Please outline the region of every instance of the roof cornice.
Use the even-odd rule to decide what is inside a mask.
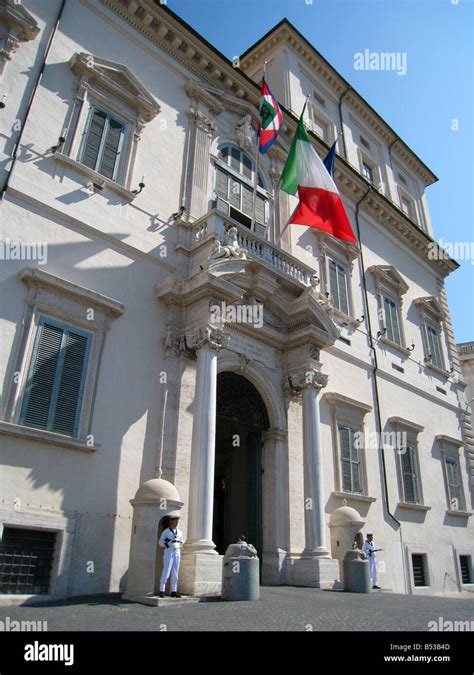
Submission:
[[[284,19],[245,52],[240,58],[240,67],[244,72],[248,72],[254,64],[266,57],[281,43],[286,42],[300,57],[309,66],[331,87],[332,91],[340,97],[346,92],[345,101],[389,144],[393,143],[397,153],[418,175],[428,186],[438,180],[436,176],[372,107],[333,67],[288,20]]]

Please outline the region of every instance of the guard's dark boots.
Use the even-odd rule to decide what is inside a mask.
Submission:
[[[159,592],[159,596],[160,598],[164,598],[165,597],[165,593],[163,592]]]
[[[171,595],[171,597],[175,598],[179,598],[183,597],[177,592],[172,592]]]

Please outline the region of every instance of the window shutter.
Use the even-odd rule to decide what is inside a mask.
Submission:
[[[90,114],[90,118],[81,160],[83,164],[95,170],[97,165],[97,162],[106,120],[106,114],[99,110],[93,108]]]
[[[256,200],[256,213],[255,217],[256,221],[257,222],[261,224],[265,224],[266,220],[265,213],[265,200],[261,197],[257,195]]]
[[[329,260],[329,292],[332,297],[333,301],[339,309],[339,301],[337,283],[337,274],[336,265],[333,260]]]
[[[252,162],[248,156],[244,154],[243,157],[243,164],[242,171],[244,176],[249,179],[252,179],[253,173],[253,167]]]
[[[392,321],[393,341],[401,346],[401,338],[399,324],[399,317],[397,304],[393,303],[392,308]]]
[[[240,209],[240,199],[241,185],[238,181],[231,178],[230,183],[230,190],[229,201],[231,205],[239,209]]]
[[[47,429],[48,425],[49,414],[55,380],[63,333],[63,329],[44,323],[38,327],[38,332],[36,351],[33,355],[33,362],[30,371],[30,377],[25,402],[25,406],[21,416],[21,423],[31,427]]]
[[[404,493],[404,498],[406,503],[417,503],[416,492],[414,481],[413,460],[413,451],[411,447],[405,448],[405,453],[401,454],[401,460],[403,481]]]
[[[337,265],[338,282],[339,292],[339,309],[346,314],[349,314],[348,307],[347,289],[346,278],[346,271],[342,266]]]
[[[446,462],[447,478],[450,502],[450,507],[454,510],[463,510],[464,504],[462,496],[461,483],[459,472],[459,464],[457,460],[453,459],[447,459]]]
[[[351,459],[352,479],[352,492],[359,493],[363,492],[362,491],[360,470],[361,466],[360,462],[359,449],[355,445],[355,440],[354,438],[355,434],[353,430],[350,430]]]
[[[64,358],[52,430],[57,432],[72,435],[75,431],[77,414],[85,365],[85,359],[88,340],[86,336],[69,332],[65,337],[64,354]]]
[[[223,171],[218,168],[217,167],[216,188],[216,192],[218,196],[226,200],[227,200],[228,196],[227,192],[228,188],[228,175]]]
[[[38,329],[38,334],[30,368],[30,376],[20,421],[24,425],[70,435],[75,435],[83,383],[85,375],[89,338],[67,327],[62,327],[42,319]]]
[[[253,198],[253,191],[248,188],[244,185],[242,185],[242,209],[243,213],[252,216]]]
[[[99,172],[103,175],[111,179],[114,179],[115,169],[120,154],[123,131],[123,125],[113,119],[109,118],[108,123],[108,127],[100,165]]]
[[[342,477],[342,487],[343,491],[350,492],[352,491],[351,469],[350,440],[350,430],[345,427],[339,427],[340,451],[341,455]]]

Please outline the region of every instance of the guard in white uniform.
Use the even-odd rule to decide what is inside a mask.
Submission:
[[[367,539],[364,544],[363,549],[368,558],[370,567],[370,573],[372,581],[372,588],[375,589],[381,589],[377,584],[377,564],[376,551],[381,551],[382,549],[375,548],[375,544],[373,540],[373,536],[372,532],[367,534]]]
[[[163,569],[160,581],[160,588],[159,597],[165,597],[165,590],[167,581],[171,573],[171,597],[181,598],[181,596],[177,591],[180,561],[180,550],[185,541],[182,532],[178,527],[179,521],[179,516],[171,516],[170,521],[170,526],[163,531],[159,541],[159,545],[164,548],[163,563]]]

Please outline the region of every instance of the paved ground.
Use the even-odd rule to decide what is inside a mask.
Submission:
[[[124,601],[117,595],[87,597],[35,607],[0,607],[0,620],[47,621],[47,630],[84,631],[239,631],[351,631],[356,630],[377,631],[428,631],[430,621],[470,621],[474,630],[474,599],[409,596],[377,592],[367,595],[325,591],[307,588],[283,587],[262,587],[260,602],[226,602],[219,599],[213,599],[195,604],[160,607],[150,607]]]

